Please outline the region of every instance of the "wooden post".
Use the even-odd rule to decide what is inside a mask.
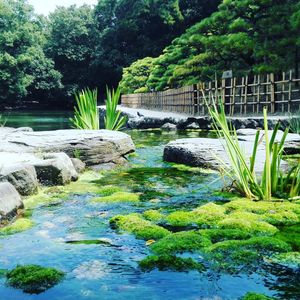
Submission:
[[[270,89],[271,95],[271,112],[272,114],[275,113],[275,88],[274,75],[272,72],[270,75],[270,79],[271,91]]]
[[[243,113],[245,113],[246,115],[247,111],[247,105],[248,89],[248,76],[247,74],[245,78],[244,93],[243,109]]]
[[[256,110],[257,114],[259,114],[260,98],[260,75],[257,75],[257,112]]]
[[[291,113],[291,109],[292,95],[292,70],[290,70],[289,75],[288,93],[288,113]]]

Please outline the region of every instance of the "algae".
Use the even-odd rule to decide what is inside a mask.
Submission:
[[[275,298],[267,296],[263,294],[251,292],[248,292],[246,295],[241,298],[241,300],[275,300]]]
[[[116,186],[108,185],[109,186],[105,186],[101,188],[97,191],[97,194],[103,196],[110,196],[115,193],[120,192],[122,191],[120,187]]]
[[[293,269],[300,269],[300,252],[288,252],[286,253],[281,253],[275,254],[270,257],[270,261],[273,263],[278,264],[285,267]]]
[[[64,275],[62,271],[57,270],[53,268],[46,268],[41,266],[35,265],[26,265],[24,266],[18,266],[6,274],[7,279],[7,283],[11,286],[15,288],[23,290],[23,292],[33,294],[38,294],[43,292],[57,284],[63,279]]]
[[[139,194],[132,193],[126,192],[116,192],[112,194],[107,196],[106,196],[94,198],[90,201],[95,202],[138,202],[140,201],[139,196]]]
[[[143,217],[147,220],[154,222],[159,222],[165,219],[163,218],[165,217],[160,211],[156,210],[148,210],[143,212]]]
[[[25,218],[20,218],[16,220],[13,223],[6,226],[2,228],[0,228],[0,237],[3,236],[12,235],[21,232],[25,231],[33,227],[34,223],[29,219]]]

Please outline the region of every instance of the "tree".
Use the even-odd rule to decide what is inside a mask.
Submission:
[[[54,70],[52,61],[44,55],[43,49],[45,38],[42,28],[42,20],[34,15],[32,7],[27,4],[25,0],[0,0],[0,99],[3,104],[4,101],[11,103],[17,101],[24,100],[25,97],[36,100],[39,96],[47,94],[48,96],[51,89],[60,87],[60,73]]]
[[[64,91],[62,97],[69,99],[77,90],[91,85],[92,81],[91,80],[89,68],[95,48],[95,44],[97,37],[93,15],[93,11],[91,7],[87,5],[80,6],[79,8],[74,5],[67,8],[63,7],[58,7],[49,17],[49,24],[48,41],[46,47],[47,51],[47,55],[53,59],[55,63],[55,67],[63,76],[62,82],[64,86]]]

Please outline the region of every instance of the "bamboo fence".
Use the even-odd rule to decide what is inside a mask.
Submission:
[[[274,114],[282,114],[293,113],[299,110],[300,102],[300,79],[295,76],[293,71],[275,75],[273,74],[247,76],[239,78],[231,78],[218,80],[186,86],[179,88],[158,92],[142,93],[122,95],[122,105],[128,107],[180,113],[190,115],[199,116],[207,114],[207,109],[205,101],[209,102],[217,97],[221,97],[225,107],[226,113],[230,115],[241,115],[262,114],[263,107],[267,107],[269,113]]]

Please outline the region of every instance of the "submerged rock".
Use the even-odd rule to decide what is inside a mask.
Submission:
[[[8,182],[0,182],[0,220],[15,216],[17,212],[18,209],[23,207],[23,203],[21,198],[19,194],[13,185]]]
[[[2,236],[15,234],[30,229],[34,224],[30,219],[24,218],[19,218],[12,223],[2,228],[0,228],[0,237]]]
[[[46,268],[41,266],[35,265],[27,265],[23,266],[18,266],[14,269],[6,273],[7,283],[11,286],[15,288],[23,290],[23,292],[33,294],[38,294],[43,292],[59,283],[63,279],[64,275],[62,271],[52,268]]]

